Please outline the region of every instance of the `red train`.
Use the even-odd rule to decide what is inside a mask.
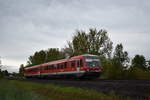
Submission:
[[[25,69],[24,76],[28,78],[33,77],[41,77],[39,78],[48,77],[61,77],[59,76],[68,77],[74,77],[78,78],[87,77],[99,77],[100,74],[102,70],[102,66],[100,64],[99,56],[88,54],[83,54],[85,55],[76,56],[60,60],[50,62],[42,64],[29,67],[26,67]]]

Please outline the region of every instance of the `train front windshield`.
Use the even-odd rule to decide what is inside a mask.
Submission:
[[[87,56],[86,55],[85,60],[87,67],[100,67],[100,62],[99,57],[95,56]]]

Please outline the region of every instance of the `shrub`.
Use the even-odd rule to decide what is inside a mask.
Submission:
[[[132,78],[137,79],[150,79],[150,70],[144,70],[139,68],[133,67],[135,68],[130,68],[128,71],[128,78],[131,78],[134,79]]]

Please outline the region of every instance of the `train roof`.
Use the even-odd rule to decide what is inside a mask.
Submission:
[[[98,55],[86,54],[82,55],[79,56],[95,56],[100,57]]]

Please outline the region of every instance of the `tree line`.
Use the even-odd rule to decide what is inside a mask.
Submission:
[[[8,76],[9,74],[7,70],[1,70],[2,65],[1,64],[1,59],[0,62],[0,79],[4,77],[4,76]]]
[[[107,31],[103,29],[99,30],[95,29],[89,29],[89,31],[88,32],[81,30],[77,30],[72,38],[72,40],[68,41],[66,45],[60,50],[57,48],[50,48],[46,50],[43,50],[35,52],[33,55],[29,56],[26,66],[22,65],[20,67],[20,73],[23,73],[23,68],[44,63],[61,59],[65,58],[67,56],[75,56],[83,54],[91,54],[98,55],[100,58],[101,64],[104,68],[104,70],[101,76],[103,78],[110,78],[114,79],[125,78],[150,78],[150,61],[146,61],[145,57],[142,55],[137,54],[133,59],[129,58],[129,56],[128,52],[124,50],[123,45],[120,43],[113,47],[113,43],[109,37]]]

